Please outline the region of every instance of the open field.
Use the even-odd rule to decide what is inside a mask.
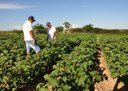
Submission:
[[[11,91],[49,91],[47,90],[56,91],[94,91],[94,85],[99,82],[103,81],[105,77],[103,73],[104,69],[101,69],[99,65],[100,65],[100,60],[99,62],[100,55],[97,51],[97,49],[100,49],[104,54],[103,58],[104,57],[106,61],[108,69],[110,70],[111,75],[113,79],[118,78],[118,82],[123,82],[123,87],[127,87],[128,83],[128,35],[110,34],[98,34],[100,35],[87,33],[71,34],[58,34],[57,37],[57,41],[54,45],[50,47],[49,44],[46,44],[46,35],[42,34],[36,34],[36,39],[37,39],[42,50],[41,52],[37,54],[32,50],[31,53],[31,57],[28,59],[25,58],[26,52],[25,43],[23,37],[23,33],[2,33],[1,31],[0,36],[0,90],[2,91],[6,91],[4,90]],[[116,87],[113,89],[117,89]]]

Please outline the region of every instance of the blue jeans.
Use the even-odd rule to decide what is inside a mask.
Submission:
[[[32,43],[34,42],[31,41],[26,41],[26,45],[27,53],[29,53],[31,48],[34,49],[35,52],[37,53],[42,50],[40,48],[38,45]]]

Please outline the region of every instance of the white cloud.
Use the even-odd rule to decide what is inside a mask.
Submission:
[[[23,9],[32,7],[33,6],[22,5],[15,3],[0,3],[0,10],[6,10],[19,9]]]
[[[72,24],[72,28],[78,28],[80,27],[76,24]]]

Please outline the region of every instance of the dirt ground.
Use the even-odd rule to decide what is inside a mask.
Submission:
[[[104,71],[103,72],[102,74],[103,76],[103,81],[100,82],[95,84],[94,87],[94,91],[128,91],[128,87],[127,89],[123,82],[118,82],[118,78],[113,79],[109,70],[107,66],[107,63],[105,59],[105,55],[99,47],[98,50],[97,49],[99,55],[101,56],[98,57],[99,61],[99,68]],[[99,37],[97,34],[97,45],[99,45]]]

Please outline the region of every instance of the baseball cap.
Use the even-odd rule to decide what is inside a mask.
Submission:
[[[46,25],[47,26],[51,25],[51,23],[49,22],[47,22]]]
[[[33,16],[30,16],[29,15],[28,20],[31,20],[36,21]]]

